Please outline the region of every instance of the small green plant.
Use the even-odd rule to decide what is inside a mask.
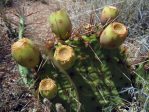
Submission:
[[[147,111],[149,111],[149,99],[148,101],[149,95],[149,82],[148,84],[149,80],[149,73],[148,68],[149,62],[148,64],[148,60],[147,58],[146,62],[138,64],[135,74],[136,78],[134,79],[136,79],[135,84],[136,82],[137,91],[135,93],[137,94],[136,98],[137,96],[137,102],[138,100],[141,104],[142,106],[143,104],[142,109],[143,109]]]

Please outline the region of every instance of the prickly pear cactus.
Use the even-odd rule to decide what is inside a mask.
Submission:
[[[49,62],[42,67],[40,69],[37,75],[40,76],[39,80],[49,77],[53,79],[57,82],[58,86],[58,92],[56,97],[52,99],[52,101],[53,105],[57,103],[57,102],[62,103],[62,104],[67,111],[77,112],[89,112],[93,111],[95,112],[99,112],[103,110],[110,104],[113,108],[118,106],[119,105],[123,105],[124,103],[123,99],[125,99],[129,100],[129,96],[126,94],[120,93],[124,86],[125,87],[129,87],[131,84],[129,71],[125,63],[125,59],[118,49],[112,50],[101,49],[99,45],[97,40],[95,41],[94,39],[94,43],[90,44],[90,46],[97,45],[92,48],[97,53],[95,57],[95,55],[90,48],[91,47],[85,47],[83,41],[78,41],[77,43],[73,44],[75,42],[68,42],[72,45],[77,45],[78,47],[74,49],[76,53],[76,61],[72,68],[67,71],[58,69],[52,66]],[[101,61],[98,60],[98,56],[99,57]],[[70,79],[72,80],[68,80],[68,76]]]
[[[77,39],[72,38],[72,40],[68,39],[71,34],[71,30],[72,26],[68,16],[66,12],[62,10],[52,14],[49,19],[53,33],[59,37],[63,44],[63,49],[60,50],[55,46],[48,51],[46,53],[34,69],[34,71],[37,77],[31,77],[31,79],[35,80],[33,84],[34,89],[34,93],[36,90],[41,102],[45,96],[41,91],[40,82],[44,79],[51,78],[57,84],[54,84],[54,95],[52,92],[52,96],[45,97],[52,101],[53,106],[57,103],[61,103],[65,109],[69,112],[105,112],[109,111],[109,105],[112,108],[116,108],[125,104],[125,101],[131,100],[130,96],[122,90],[126,88],[132,86],[131,75],[129,69],[127,65],[126,58],[124,54],[120,48],[119,48],[122,43],[124,39],[120,40],[118,44],[114,49],[105,49],[102,44],[97,37],[96,32],[86,35],[82,35]],[[19,70],[20,70],[21,77],[25,76],[24,82],[28,83],[29,79],[28,75],[34,75],[28,71],[32,70],[20,66]],[[106,34],[106,38],[111,39],[111,34],[108,29],[108,37]],[[110,44],[117,44],[117,37],[115,42],[110,42]],[[122,35],[116,35],[119,39]],[[57,59],[57,53],[61,52],[59,56],[59,53]],[[59,63],[61,58],[63,63]],[[48,95],[51,94],[48,89]],[[55,107],[52,111],[56,111]],[[27,53],[32,54],[32,51]],[[68,57],[68,60],[63,60]],[[105,37],[99,37],[103,39]],[[66,42],[61,40],[67,40]],[[34,57],[31,54],[30,57]]]

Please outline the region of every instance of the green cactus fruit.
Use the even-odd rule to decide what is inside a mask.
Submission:
[[[53,12],[49,17],[49,19],[48,19],[51,26],[51,28],[52,32],[56,34],[56,36],[63,40],[67,40],[71,35],[72,27],[71,21],[66,11],[64,10],[60,10],[56,12]]]
[[[58,89],[55,81],[49,78],[41,80],[40,84],[39,85],[39,92],[41,96],[45,98],[52,99],[56,96]]]
[[[65,45],[61,45],[57,47],[54,54],[54,58],[57,62],[58,60],[58,62],[63,68],[65,70],[70,69],[68,68],[72,67],[73,63],[74,65],[75,57],[75,53],[72,47]]]
[[[34,44],[31,40],[26,38],[23,38],[14,43],[11,47],[11,52],[13,57],[17,62],[19,64],[25,67],[29,68],[33,68],[37,65],[39,64],[40,60],[40,53],[36,46]]]
[[[113,6],[105,6],[103,10],[102,11],[100,18],[102,24],[106,24],[105,23],[114,19],[118,16],[119,12],[117,8]]]
[[[112,22],[114,23],[109,24],[104,30],[101,34],[100,39],[100,43],[101,47],[105,48],[109,48],[110,49],[119,47],[124,41],[126,38],[128,34],[128,31],[125,25],[121,23],[116,22]]]

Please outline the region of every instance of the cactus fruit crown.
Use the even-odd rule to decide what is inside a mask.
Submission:
[[[112,17],[115,17],[115,14],[118,14],[118,9],[116,7],[112,6],[105,6],[103,10],[103,12],[106,12],[106,14]]]
[[[39,91],[42,97],[44,97],[50,99],[54,98],[56,96],[58,89],[55,81],[49,78],[41,80],[40,84],[39,85]]]
[[[65,69],[69,69],[72,65],[74,63],[75,57],[75,53],[72,47],[71,47],[67,45],[61,45],[57,47],[55,51],[54,56],[55,60],[57,60],[58,61],[60,65],[63,65],[61,66]]]
[[[62,10],[57,11],[52,13],[49,17],[49,19],[48,19],[51,26],[51,28],[52,32],[56,34],[56,36],[63,40],[66,40],[71,36],[72,26],[70,19],[66,11],[62,9]]]
[[[17,62],[19,64],[28,68],[33,68],[37,65],[39,64],[40,58],[40,53],[39,51],[31,40],[26,38],[21,38],[23,39],[20,39],[12,45],[11,50],[12,55],[13,57]]]
[[[116,48],[120,46],[124,41],[127,35],[128,35],[128,31],[126,27],[126,26],[121,23],[116,22],[112,22],[114,23],[109,24],[101,34],[100,39],[100,45],[104,48]]]
[[[103,10],[102,11],[100,19],[101,17],[101,23],[104,24],[108,21],[112,20],[112,19],[116,18],[117,15],[118,17],[119,12],[117,8],[113,6],[105,6]]]
[[[111,25],[114,27],[112,27],[115,32],[116,33],[121,35],[125,35],[123,34],[127,35],[128,31],[127,33],[127,29],[123,24],[116,22],[115,22]]]

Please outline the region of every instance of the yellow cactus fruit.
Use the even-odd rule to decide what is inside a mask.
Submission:
[[[33,68],[37,65],[39,64],[40,60],[40,52],[39,50],[31,40],[26,38],[21,38],[23,39],[20,39],[11,46],[11,53],[13,57],[17,62],[19,64],[28,68]]]
[[[100,18],[101,22],[103,25],[108,21],[110,21],[114,19],[118,16],[119,12],[117,8],[113,6],[105,6],[102,11]]]
[[[125,25],[121,23],[116,22],[112,22],[114,23],[109,24],[103,31],[101,34],[100,39],[100,43],[101,47],[105,48],[109,48],[110,49],[119,47],[124,41],[126,38],[128,34],[128,31]]]
[[[75,53],[72,47],[65,45],[60,45],[60,46],[56,48],[54,55],[54,59],[63,67],[64,70],[70,69],[68,68],[72,67],[73,64],[75,60]]]
[[[71,21],[66,11],[64,10],[60,10],[55,12],[54,12],[50,15],[48,20],[50,24],[52,32],[56,34],[56,36],[63,40],[67,40],[71,35],[72,27]]]
[[[48,99],[52,99],[56,96],[58,89],[58,88],[55,81],[49,78],[45,79],[41,80],[41,81],[39,85],[39,92],[41,96]]]

